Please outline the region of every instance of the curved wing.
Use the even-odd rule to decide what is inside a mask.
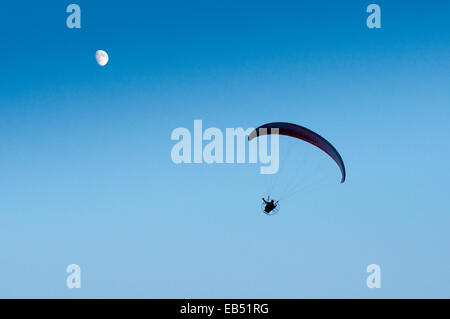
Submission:
[[[309,143],[319,148],[329,155],[337,164],[342,174],[341,183],[345,182],[346,176],[346,172],[344,163],[340,155],[333,145],[324,138],[318,134],[304,127],[295,124],[283,122],[274,122],[260,126],[250,133],[248,140],[252,140],[252,139],[261,135],[267,135],[274,134],[271,129],[278,129],[278,134],[281,135],[289,136],[300,139]]]

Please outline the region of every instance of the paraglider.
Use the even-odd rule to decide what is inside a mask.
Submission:
[[[271,215],[276,213],[277,211],[278,213],[278,201],[270,200],[270,196],[269,195],[266,201],[265,198],[262,198],[263,204],[263,209],[264,213]]]
[[[323,137],[309,129],[299,125],[283,122],[274,122],[272,123],[268,123],[260,126],[254,130],[249,134],[248,139],[250,141],[255,138],[264,135],[269,135],[274,134],[283,135],[305,141],[320,149],[333,159],[339,168],[341,175],[340,183],[344,183],[346,178],[346,172],[344,163],[342,157],[333,145]],[[278,205],[278,201],[275,202],[268,197],[267,202],[263,197],[263,213],[269,214],[276,209],[279,209]]]

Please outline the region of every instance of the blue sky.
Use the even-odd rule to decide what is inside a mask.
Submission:
[[[381,8],[382,29],[372,30],[365,26],[367,1],[249,1],[141,2],[77,1],[82,11],[82,28],[76,31],[65,26],[67,2],[55,1],[15,3],[2,3],[0,25],[0,297],[239,298],[369,298],[450,297],[450,257],[448,253],[450,213],[448,157],[450,153],[449,137],[450,5],[447,1],[377,1]],[[285,200],[277,216],[267,217],[260,212],[260,199],[266,188],[254,165],[175,165],[170,158],[172,130],[178,127],[192,128],[194,119],[202,119],[205,127],[253,127],[270,121],[289,121],[312,128],[334,143],[346,163],[348,174],[346,184],[328,184]],[[67,264],[79,264],[82,272],[82,289],[68,289],[65,284]],[[366,288],[366,266],[373,263],[381,265],[382,289]],[[111,60],[103,69],[94,62],[95,50],[107,50]]]

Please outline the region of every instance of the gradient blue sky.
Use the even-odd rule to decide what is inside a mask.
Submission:
[[[5,1],[0,10],[0,297],[51,297],[74,298],[107,297],[142,298],[256,298],[350,297],[367,298],[450,297],[450,203],[449,140],[450,3],[446,1],[376,1],[382,9],[382,30],[370,30],[365,26],[367,1],[129,1],[123,2],[99,1],[76,1],[82,8],[82,30],[71,30],[65,26],[67,1]],[[181,126],[191,128],[195,119],[202,119],[206,127],[253,127],[269,121],[291,121],[314,129],[332,141],[342,154],[348,170],[348,180],[286,200],[278,216],[264,216],[258,208],[263,191],[255,165],[174,165],[170,158],[172,129]],[[69,290],[65,285],[67,264],[80,264],[82,272],[82,288]],[[367,289],[365,268],[374,262],[382,268],[382,289]],[[94,61],[95,50],[104,48],[110,55],[110,63],[102,69]]]

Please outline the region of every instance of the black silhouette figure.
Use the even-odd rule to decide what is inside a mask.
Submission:
[[[278,201],[270,200],[270,199],[269,195],[266,201],[265,198],[262,198],[263,202],[266,204],[264,208],[264,212],[267,214],[268,214],[274,210],[277,207]]]

